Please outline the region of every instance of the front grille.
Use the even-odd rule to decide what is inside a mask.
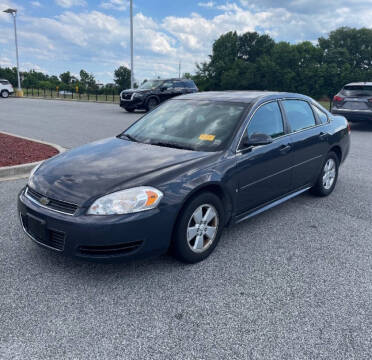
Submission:
[[[63,251],[65,243],[65,234],[61,232],[52,230],[49,230],[49,246],[50,246],[58,250]]]
[[[78,207],[77,205],[58,200],[53,199],[45,196],[37,192],[29,187],[28,186],[25,195],[35,201],[40,205],[49,209],[60,212],[70,215],[74,215]],[[45,206],[41,201],[42,198],[47,198],[48,202]]]
[[[130,94],[122,94],[122,96],[121,96],[123,100],[131,100],[132,96],[132,94],[128,93]]]
[[[115,255],[126,254],[131,253],[135,251],[142,245],[143,241],[135,241],[133,242],[132,242],[121,244],[105,246],[81,246],[79,249],[82,254],[89,255],[99,255],[103,256],[108,255]]]
[[[29,217],[24,215],[20,214],[21,218],[21,222],[24,229],[29,236],[30,236],[36,241],[41,244],[58,251],[63,251],[65,244],[65,234],[62,232],[53,230],[49,230],[49,229],[44,232],[44,236],[34,233],[29,225]]]

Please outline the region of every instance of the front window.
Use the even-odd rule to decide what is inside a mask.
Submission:
[[[281,136],[285,134],[281,112],[277,102],[276,101],[264,105],[259,108],[254,115],[249,124],[248,129],[248,137],[249,137],[255,134],[263,134],[268,135],[274,138]]]
[[[241,104],[207,101],[183,100],[172,100],[165,103],[146,115],[124,132],[124,136],[127,136],[133,140],[145,143],[203,151],[216,151],[224,148],[231,139],[235,130],[239,124],[245,109],[247,105]]]
[[[147,81],[140,86],[139,89],[144,90],[152,90],[160,86],[163,82],[162,80],[150,80],[148,81]]]

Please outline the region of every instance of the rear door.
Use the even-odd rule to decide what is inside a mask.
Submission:
[[[260,106],[253,116],[243,136],[241,143],[243,144],[244,137],[248,137],[255,133],[261,133],[269,135],[273,138],[273,142],[267,145],[259,146],[252,148],[245,148],[240,145],[237,155],[237,181],[239,185],[239,189],[237,195],[237,211],[240,213],[253,209],[265,203],[273,200],[289,192],[291,188],[291,179],[293,160],[292,148],[290,142],[290,135],[286,136],[286,132],[280,108],[277,101],[273,101]]]
[[[322,165],[323,160],[328,148],[328,134],[324,125],[321,124],[319,118],[315,115],[312,107],[307,101],[298,99],[289,99],[287,100],[282,100],[281,103],[286,119],[290,133],[294,157],[293,180],[293,188],[296,189],[307,186],[312,184],[318,176]]]

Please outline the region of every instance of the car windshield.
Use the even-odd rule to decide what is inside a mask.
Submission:
[[[346,96],[372,96],[372,86],[368,85],[348,85],[343,88],[342,94]]]
[[[245,104],[205,101],[183,100],[172,100],[165,103],[143,117],[122,134],[133,141],[137,141],[156,145],[195,150],[202,151],[216,151],[224,148],[231,138],[241,119],[246,106]]]
[[[154,89],[161,85],[164,82],[161,80],[150,80],[148,81],[147,81],[140,86],[139,89],[148,90]]]

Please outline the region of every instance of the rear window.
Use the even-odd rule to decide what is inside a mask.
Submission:
[[[316,106],[313,105],[312,107],[315,112],[317,115],[322,124],[324,124],[328,122],[328,116]]]
[[[313,112],[310,106],[306,101],[300,100],[286,100],[282,102],[287,118],[289,124],[292,132],[299,131],[316,125],[316,124]]]
[[[196,86],[194,82],[192,81],[186,81],[185,83],[185,87],[188,88],[192,89],[196,89]]]
[[[341,93],[346,96],[372,96],[372,86],[368,85],[347,85],[342,89]]]
[[[3,85],[8,85],[9,83],[9,81],[5,80],[0,80],[0,83]]]

